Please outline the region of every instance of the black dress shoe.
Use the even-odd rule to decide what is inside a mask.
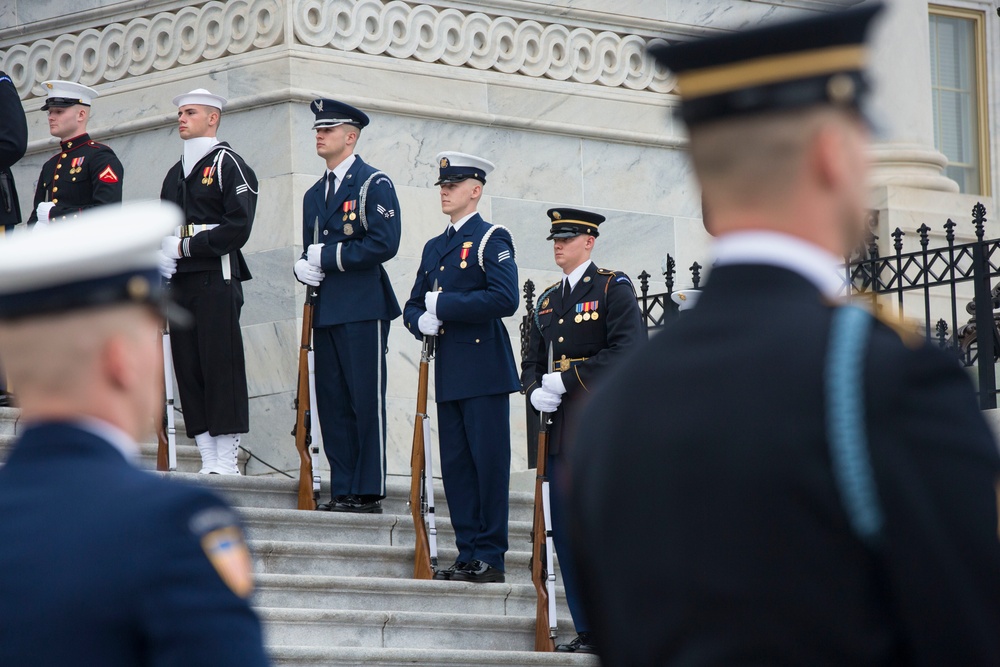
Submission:
[[[452,579],[454,573],[467,567],[468,563],[461,561],[456,561],[453,565],[448,568],[436,571],[433,577],[436,580],[448,580]]]
[[[382,514],[383,511],[379,500],[371,501],[365,501],[360,496],[351,494],[347,496],[342,500],[335,503],[332,510],[336,512],[363,513]]]
[[[503,571],[493,567],[482,561],[478,560],[474,560],[464,568],[455,571],[450,578],[454,581],[463,581],[477,583],[503,583],[505,580],[505,575]]]
[[[318,504],[316,509],[319,511],[335,511],[334,509],[337,504],[343,501],[348,496],[340,495],[336,496],[326,503],[322,503]]]
[[[561,652],[587,654],[593,654],[597,653],[597,648],[593,632],[582,632],[568,644],[560,644],[555,647],[555,652]]]

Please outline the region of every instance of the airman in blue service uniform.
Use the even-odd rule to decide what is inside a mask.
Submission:
[[[354,151],[360,133],[370,122],[363,111],[333,99],[316,99],[311,105],[315,120],[317,154],[326,160],[327,170],[323,177],[305,193],[303,203],[303,253],[293,268],[298,281],[319,288],[313,316],[317,403],[324,447],[331,466],[331,501],[318,505],[321,510],[380,514],[386,479],[386,359],[389,325],[401,312],[383,263],[397,255],[401,232],[401,210],[394,186],[389,176],[364,162]]]
[[[509,337],[501,318],[513,315],[519,303],[514,241],[506,228],[486,222],[476,211],[492,162],[455,151],[437,155],[442,210],[451,220],[445,232],[425,243],[417,276],[404,310],[405,324],[416,338],[436,334],[435,385],[442,475],[459,553],[455,564],[436,573],[434,578],[476,582],[504,582],[504,557],[508,547],[508,522],[510,457],[509,394],[519,388]]]
[[[147,203],[85,213],[74,224],[54,225],[44,234],[25,234],[0,242],[0,348],[19,393],[22,430],[0,474],[0,662],[4,666],[59,667],[78,664],[124,667],[179,665],[198,667],[262,667],[268,664],[259,623],[247,600],[253,587],[251,562],[240,524],[232,509],[208,490],[174,482],[138,468],[133,461],[162,407],[162,356],[157,342],[163,315],[180,316],[167,308],[156,265],[160,239],[182,221],[174,206]]]
[[[594,653],[597,642],[584,611],[570,544],[566,500],[569,469],[568,462],[575,431],[589,424],[589,415],[583,407],[589,394],[597,388],[603,375],[627,353],[647,338],[632,283],[624,273],[596,267],[590,257],[605,216],[588,211],[566,208],[548,210],[551,223],[549,239],[553,241],[555,262],[564,271],[563,279],[545,289],[540,295],[530,335],[528,352],[522,363],[521,384],[534,409],[552,415],[547,465],[554,539],[567,599],[578,636],[574,640],[556,647],[559,652]],[[554,369],[547,368],[550,345],[552,350]]]
[[[608,667],[766,665],[1000,665],[1000,549],[997,494],[1000,457],[967,375],[952,355],[910,333],[902,336],[858,307],[841,304],[843,257],[864,240],[867,201],[866,30],[880,5],[866,3],[855,9],[650,49],[677,76],[692,163],[708,208],[714,265],[696,305],[612,371],[590,403],[588,427],[574,443],[572,501],[574,542],[588,617],[598,634],[602,663]]]
[[[33,210],[28,219],[29,224],[47,224],[51,221],[71,219],[88,208],[121,202],[124,174],[122,163],[110,147],[92,140],[87,132],[91,103],[99,94],[96,90],[74,82],[51,80],[43,83],[47,90],[47,96],[41,110],[48,112],[48,123],[51,135],[60,138],[60,151],[43,165],[34,195]]]

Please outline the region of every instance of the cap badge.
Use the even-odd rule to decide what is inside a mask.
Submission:
[[[320,99],[315,101],[316,112],[319,113],[325,112],[323,107],[324,103],[322,99]]]
[[[837,74],[829,79],[827,83],[827,91],[830,101],[839,104],[847,104],[853,102],[855,95],[856,86],[852,78],[845,74]]]
[[[53,84],[51,83],[47,83],[44,85],[46,85],[48,89],[53,89]]]
[[[448,158],[444,157],[440,159],[440,168],[446,168],[450,166],[450,162]]]
[[[130,298],[134,301],[141,301],[147,298],[150,293],[150,286],[148,280],[141,276],[134,276],[127,281],[126,290]]]
[[[557,211],[553,211],[552,215],[553,219],[558,220],[562,218],[561,214]]]

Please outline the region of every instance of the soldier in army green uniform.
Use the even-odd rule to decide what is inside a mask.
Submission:
[[[522,364],[522,389],[535,409],[552,415],[549,444],[548,473],[550,479],[553,534],[568,602],[578,636],[571,642],[555,647],[560,652],[594,653],[596,641],[583,612],[570,546],[564,500],[568,469],[566,458],[572,445],[574,431],[586,420],[579,409],[607,369],[638,343],[647,339],[632,283],[624,273],[599,268],[589,259],[605,217],[591,212],[564,208],[547,211],[552,223],[548,240],[553,240],[555,262],[564,272],[564,279],[541,292],[531,334],[528,354]],[[554,369],[546,368],[550,344],[553,352]]]

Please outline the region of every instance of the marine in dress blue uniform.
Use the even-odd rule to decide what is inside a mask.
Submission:
[[[459,553],[455,564],[435,574],[435,578],[479,582],[504,582],[504,556],[508,547],[508,516],[510,463],[509,394],[519,388],[509,337],[501,319],[515,313],[519,301],[514,241],[506,228],[486,222],[475,210],[492,163],[481,158],[451,151],[438,155],[442,210],[452,218],[446,232],[426,242],[417,275],[404,311],[405,326],[420,340],[424,334],[437,335],[434,369],[442,475]]]
[[[401,231],[401,211],[394,186],[389,176],[366,163],[353,151],[362,128],[369,124],[369,117],[359,109],[330,99],[317,99],[310,105],[315,117],[318,154],[327,160],[327,172],[303,197],[303,253],[294,270],[298,280],[319,289],[313,316],[317,403],[324,447],[331,466],[331,502],[319,504],[319,510],[371,513],[380,513],[386,478],[386,359],[389,324],[402,313],[383,264],[397,254]]]
[[[96,90],[74,82],[53,80],[43,84],[47,89],[47,96],[41,110],[48,111],[50,132],[60,139],[60,151],[43,165],[35,190],[33,208],[28,220],[29,224],[46,224],[51,221],[72,219],[88,208],[122,202],[124,167],[110,146],[92,140],[86,130],[92,101],[99,95]]]
[[[865,33],[878,4],[655,49],[653,54],[677,75],[694,167],[707,203],[715,264],[696,306],[613,370],[591,402],[590,424],[574,444],[573,469],[574,540],[589,619],[598,631],[603,665],[1000,665],[1000,547],[996,491],[1000,457],[967,375],[952,355],[837,302],[843,287],[841,260],[863,236],[866,202]],[[857,353],[841,358],[843,321],[868,325],[867,340],[855,339]],[[849,470],[838,466],[845,443],[856,448]],[[830,399],[845,397],[860,410],[833,410]],[[844,371],[858,374],[850,383],[835,380]],[[845,425],[855,434],[841,439]]]
[[[253,587],[250,558],[239,521],[225,502],[206,490],[174,482],[136,467],[137,443],[162,407],[162,387],[155,379],[162,360],[156,342],[165,302],[155,262],[161,237],[182,221],[176,208],[155,203],[85,214],[76,223],[53,227],[44,234],[23,235],[0,243],[0,347],[18,384],[22,408],[19,437],[0,472],[0,664],[7,666],[58,667],[67,665],[213,667],[267,665],[259,622],[247,601]],[[67,351],[37,342],[73,339]]]
[[[242,283],[253,278],[240,249],[249,241],[256,212],[258,182],[254,171],[228,143],[219,141],[216,136],[226,99],[200,88],[172,99],[178,110],[179,135],[184,141],[183,156],[166,174],[161,189],[161,199],[177,204],[183,211],[185,223],[162,241],[161,274],[170,280],[175,300],[193,314],[194,325],[171,333],[172,358],[188,436],[194,439],[202,457],[202,474],[240,475],[237,462],[241,434],[249,432],[249,401],[242,334],[239,320],[244,300]]]
[[[602,376],[647,337],[632,283],[626,273],[597,267],[589,258],[605,216],[588,211],[558,207],[547,212],[551,222],[549,239],[554,241],[555,261],[564,271],[563,279],[542,291],[530,333],[528,352],[522,363],[521,385],[535,409],[551,415],[547,470],[550,481],[550,499],[554,541],[567,600],[577,633],[576,638],[555,648],[560,652],[595,653],[597,641],[584,611],[570,541],[570,522],[566,510],[569,469],[568,461],[576,431],[590,426],[590,416],[585,407],[589,395],[599,387]],[[549,346],[553,353],[554,369],[547,369]]]

